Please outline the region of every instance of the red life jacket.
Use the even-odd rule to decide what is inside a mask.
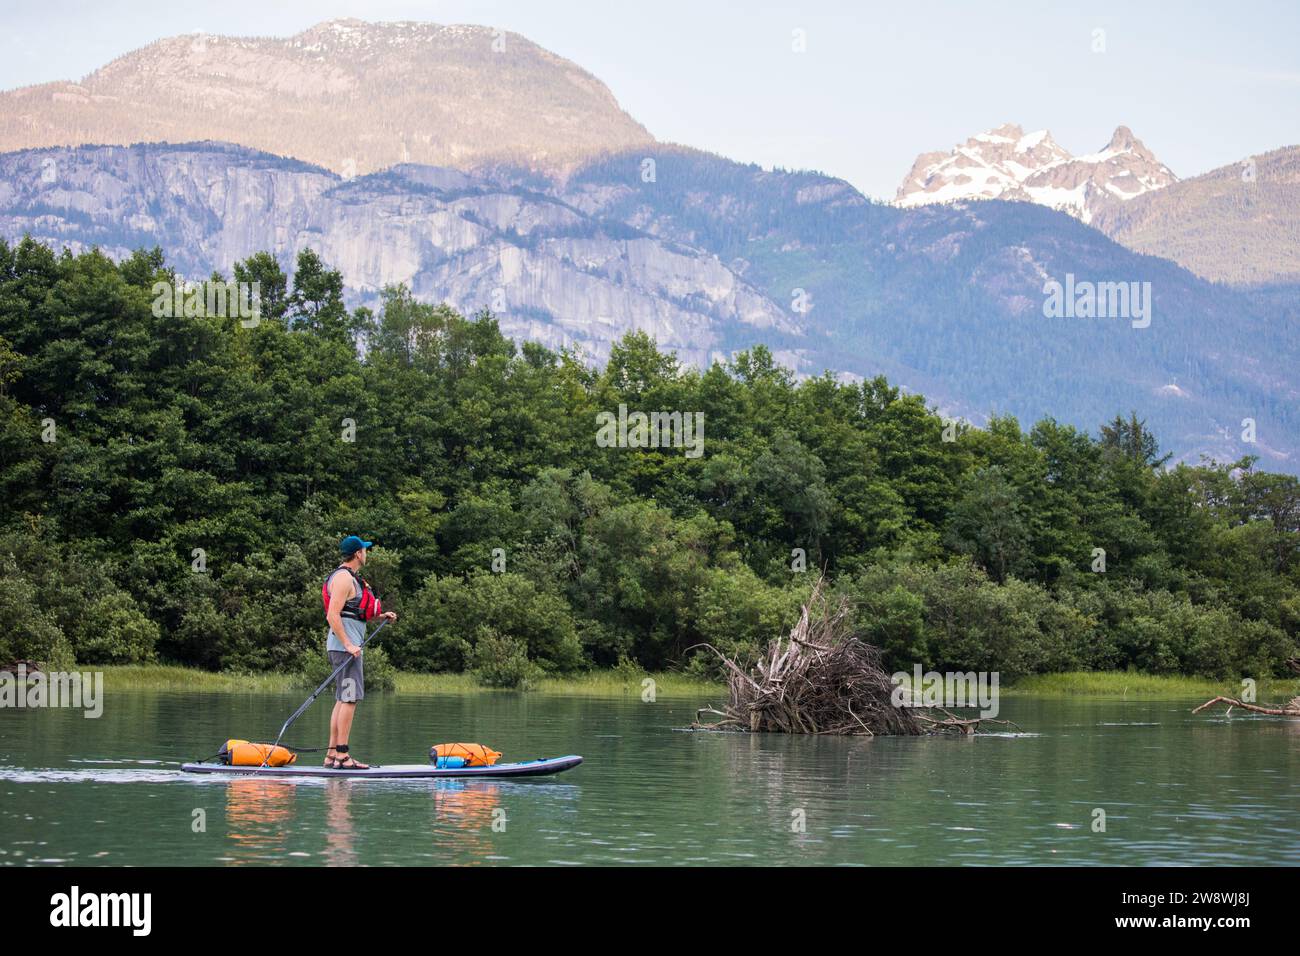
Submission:
[[[364,621],[371,620],[382,613],[381,602],[365,581],[346,565],[339,565],[325,580],[322,589],[323,606],[328,616],[330,604],[329,583],[333,576],[341,570],[347,571],[352,577],[354,582],[354,594],[345,604],[341,612],[341,617]]]

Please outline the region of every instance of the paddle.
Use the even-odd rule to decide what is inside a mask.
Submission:
[[[266,754],[262,763],[259,768],[265,767],[270,755],[279,744],[289,726],[304,713],[323,691],[333,682],[341,672],[350,663],[352,658],[342,662],[302,705],[291,715],[282,727],[271,749]],[[388,624],[391,618],[386,618],[381,624],[362,641],[359,647],[363,648],[372,639]]]

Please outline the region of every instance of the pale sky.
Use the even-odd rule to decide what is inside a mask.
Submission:
[[[890,199],[919,152],[948,148],[974,133],[1011,121],[1029,131],[1047,127],[1059,143],[1076,154],[1100,149],[1118,124],[1128,125],[1179,177],[1187,177],[1300,140],[1300,2],[1174,2],[1002,3],[727,2],[666,0],[425,0],[224,0],[220,3],[45,0],[37,4],[4,0],[0,9],[0,89],[84,76],[106,61],[158,38],[197,30],[232,35],[290,35],[323,20],[339,17],[483,24],[517,32],[588,69],[608,85],[622,106],[657,137],[767,166],[818,170],[844,178],[869,195]],[[805,31],[806,53],[791,50],[795,30]],[[1104,31],[1104,52],[1093,52],[1097,29]]]

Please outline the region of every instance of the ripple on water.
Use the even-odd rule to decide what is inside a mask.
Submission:
[[[74,770],[46,768],[0,767],[0,781],[24,784],[55,783],[160,783],[183,781],[193,776],[178,770],[102,770],[96,769]]]

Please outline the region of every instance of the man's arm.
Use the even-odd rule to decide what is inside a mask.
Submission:
[[[347,601],[351,599],[355,589],[350,575],[336,575],[329,582],[330,604],[327,614],[327,620],[333,632],[343,645],[346,651],[355,657],[360,655],[362,649],[350,641],[342,621],[341,612]]]

